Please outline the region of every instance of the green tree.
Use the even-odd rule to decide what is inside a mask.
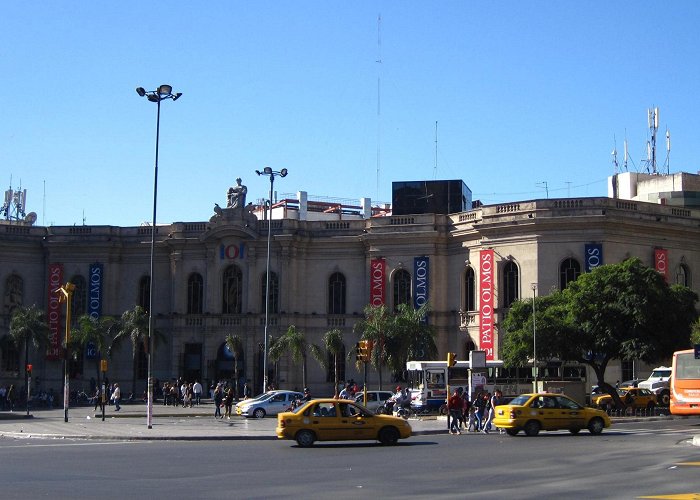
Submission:
[[[137,359],[140,345],[142,345],[145,353],[148,354],[149,348],[149,315],[141,306],[135,306],[133,309],[125,311],[117,321],[113,328],[114,334],[110,345],[108,349],[108,355],[111,357],[113,353],[123,342],[126,338],[132,343],[132,394],[136,395],[137,363]],[[154,329],[153,334],[153,344],[154,350],[159,341],[164,341],[165,337],[161,333]]]
[[[364,309],[364,318],[356,323],[353,328],[353,331],[359,333],[362,340],[369,340],[373,342],[373,348],[371,354],[371,364],[378,371],[379,383],[379,389],[382,390],[382,367],[386,365],[389,358],[389,354],[392,350],[392,345],[387,345],[392,338],[394,324],[394,319],[385,305],[375,306],[368,304]],[[357,356],[356,348],[352,348],[348,354],[348,360]]]
[[[698,297],[691,289],[678,285],[668,286],[660,274],[641,263],[640,259],[632,258],[621,263],[603,266],[581,276],[564,290],[536,300],[537,359],[555,358],[589,365],[596,374],[598,385],[613,398],[618,405],[622,404],[614,387],[605,381],[605,370],[612,359],[640,359],[650,364],[668,358],[676,350],[688,346],[690,339],[691,325],[697,317],[695,306]],[[533,355],[532,310],[524,300],[513,305],[503,325],[505,332],[503,359],[509,364],[521,365]]]
[[[101,355],[95,357],[95,367],[97,374],[97,386],[101,387],[100,359],[108,350],[111,343],[115,322],[114,318],[108,316],[104,316],[96,318],[86,314],[80,316],[77,321],[77,328],[72,330],[72,341],[83,350],[88,344],[92,343],[97,351]]]
[[[691,345],[700,344],[700,319],[694,322],[692,326],[691,337]]]
[[[48,345],[49,341],[49,328],[46,322],[46,313],[35,305],[27,307],[23,306],[15,308],[12,314],[10,323],[9,332],[10,337],[14,343],[18,350],[23,346],[25,351],[25,388],[29,388],[28,372],[27,367],[29,363],[29,345],[32,344],[36,349]],[[27,400],[27,414],[29,414],[29,403]]]
[[[326,332],[323,337],[325,351],[320,347],[314,344],[310,344],[310,350],[313,356],[324,369],[328,370],[328,364],[325,352],[333,356],[334,384],[334,397],[338,397],[339,375],[339,359],[343,352],[344,348],[343,337],[342,332],[338,329],[333,329]]]
[[[429,360],[437,358],[437,348],[432,327],[428,324],[426,319],[430,309],[429,303],[425,303],[420,308],[416,309],[407,304],[400,304],[394,318],[394,327],[391,334],[396,337],[396,352],[391,356],[397,365],[393,369],[400,372],[405,370],[407,360]]]
[[[225,339],[225,343],[228,349],[233,353],[234,357],[234,393],[237,401],[239,397],[239,386],[238,363],[240,356],[243,351],[243,342],[240,336],[232,334],[228,334]]]
[[[289,354],[295,363],[301,363],[302,367],[302,383],[305,388],[307,385],[307,353],[309,346],[304,333],[296,329],[295,325],[291,325],[286,332],[279,337],[270,345],[268,355],[273,362],[277,362],[285,353]]]

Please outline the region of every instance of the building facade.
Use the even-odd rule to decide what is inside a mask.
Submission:
[[[567,283],[596,266],[635,257],[664,274],[670,283],[682,283],[700,293],[692,275],[700,265],[700,211],[693,208],[627,199],[599,197],[533,200],[483,206],[462,213],[372,216],[365,198],[355,211],[318,207],[303,194],[273,206],[269,220],[259,206],[221,209],[207,222],[178,222],[156,227],[153,311],[155,329],[166,339],[153,352],[153,375],[161,381],[179,377],[206,382],[233,377],[233,356],[223,344],[227,334],[239,335],[245,349],[238,361],[239,378],[262,388],[268,229],[270,233],[269,335],[276,338],[292,325],[305,333],[308,341],[322,346],[322,335],[331,328],[341,329],[348,352],[360,338],[353,328],[367,304],[384,302],[391,309],[402,303],[431,303],[429,322],[434,328],[440,356],[453,351],[463,360],[471,349],[486,349],[497,360],[503,335],[498,328],[512,302],[562,289]],[[31,352],[36,387],[60,392],[63,371],[60,347],[64,331],[65,305],[54,302],[52,290],[68,281],[76,285],[72,307],[73,319],[82,314],[117,316],[137,305],[149,307],[151,227],[77,226],[44,227],[17,223],[0,225],[0,282],[4,296],[0,325],[0,384],[23,385],[23,355],[7,341],[11,313],[16,306],[36,304],[46,310],[53,338],[48,354]],[[88,348],[71,366],[72,387],[88,389],[99,354]],[[270,367],[269,378],[285,388],[301,388],[301,368],[285,357]],[[132,381],[132,346],[123,344],[109,361],[109,381]],[[331,394],[333,376],[314,361],[308,360],[309,382],[315,394]],[[650,371],[631,360],[611,367],[610,380],[643,376]],[[146,366],[144,350],[139,346],[136,371],[138,393],[146,388]],[[353,362],[344,361],[342,379],[363,379]],[[377,385],[377,373],[370,369],[370,385]]]

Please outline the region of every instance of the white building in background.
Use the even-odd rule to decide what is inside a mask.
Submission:
[[[700,268],[700,209],[696,204],[700,176],[692,174],[657,176],[627,173],[610,178],[610,197],[522,200],[447,213],[392,213],[388,207],[372,207],[369,198],[356,203],[310,200],[304,192],[272,204],[270,225],[264,205],[221,209],[208,221],[176,222],[156,227],[154,316],[156,329],[168,339],[155,350],[153,374],[161,381],[178,377],[208,381],[232,377],[233,361],[223,342],[227,334],[238,334],[246,346],[239,362],[239,376],[261,387],[268,230],[271,226],[270,334],[276,338],[292,324],[305,333],[309,342],[321,345],[323,333],[334,327],[342,330],[348,351],[360,338],[352,329],[368,303],[413,303],[418,293],[431,304],[430,324],[435,328],[441,359],[448,350],[463,360],[473,348],[482,348],[498,359],[501,342],[499,325],[513,300],[532,297],[534,282],[540,295],[559,289],[593,267],[635,256],[653,268],[660,254],[666,259],[666,280],[683,283],[700,292],[694,273]],[[79,226],[33,226],[28,220],[0,224],[0,285],[3,291],[3,306],[0,312],[0,384],[23,385],[23,356],[7,340],[11,311],[19,305],[36,304],[50,312],[54,332],[63,332],[64,311],[50,303],[50,292],[56,283],[75,283],[73,318],[83,313],[117,316],[136,305],[148,306],[151,227]],[[61,390],[60,334],[47,354],[33,352],[34,382],[43,389]],[[98,354],[88,349],[71,367],[71,388],[88,388],[96,374],[92,358]],[[301,369],[286,358],[271,366],[270,379],[287,388],[301,388]],[[124,345],[109,362],[109,379],[129,384],[132,378],[131,345]],[[307,362],[313,394],[331,394],[332,375],[311,359]],[[609,368],[609,380],[644,377],[650,369],[630,360]],[[557,363],[542,368],[543,374],[580,378],[585,372],[574,368],[567,372]],[[137,364],[137,393],[145,388],[146,368],[144,350],[140,346]],[[353,362],[344,362],[342,379],[362,379]],[[377,385],[378,375],[370,369],[370,385]]]

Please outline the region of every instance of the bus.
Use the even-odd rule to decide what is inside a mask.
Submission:
[[[671,378],[670,381],[670,412],[675,415],[700,415],[700,359],[696,359],[694,353],[693,349],[678,351],[673,353]]]

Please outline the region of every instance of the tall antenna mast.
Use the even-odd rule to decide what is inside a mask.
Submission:
[[[647,160],[648,164],[647,169],[651,168],[651,173],[656,176],[657,172],[656,151],[656,136],[658,128],[659,116],[659,111],[658,107],[648,109],[648,125],[650,130],[651,136],[650,142],[647,147]]]
[[[437,178],[438,164],[438,121],[436,121],[435,124],[435,155],[434,176],[434,180],[438,179]]]
[[[666,156],[665,165],[667,175],[670,174],[670,157],[671,145],[670,132],[667,127],[666,132],[666,148],[667,152]]]
[[[377,80],[377,149],[376,164],[377,200],[379,200],[380,184],[381,151],[381,65],[382,61],[381,46],[381,15],[379,13],[377,23],[377,33],[378,55],[376,62],[379,66]]]
[[[618,174],[619,172],[619,164],[617,159],[616,138],[614,135],[614,148],[611,154],[612,154],[613,160],[614,170],[614,174]]]

